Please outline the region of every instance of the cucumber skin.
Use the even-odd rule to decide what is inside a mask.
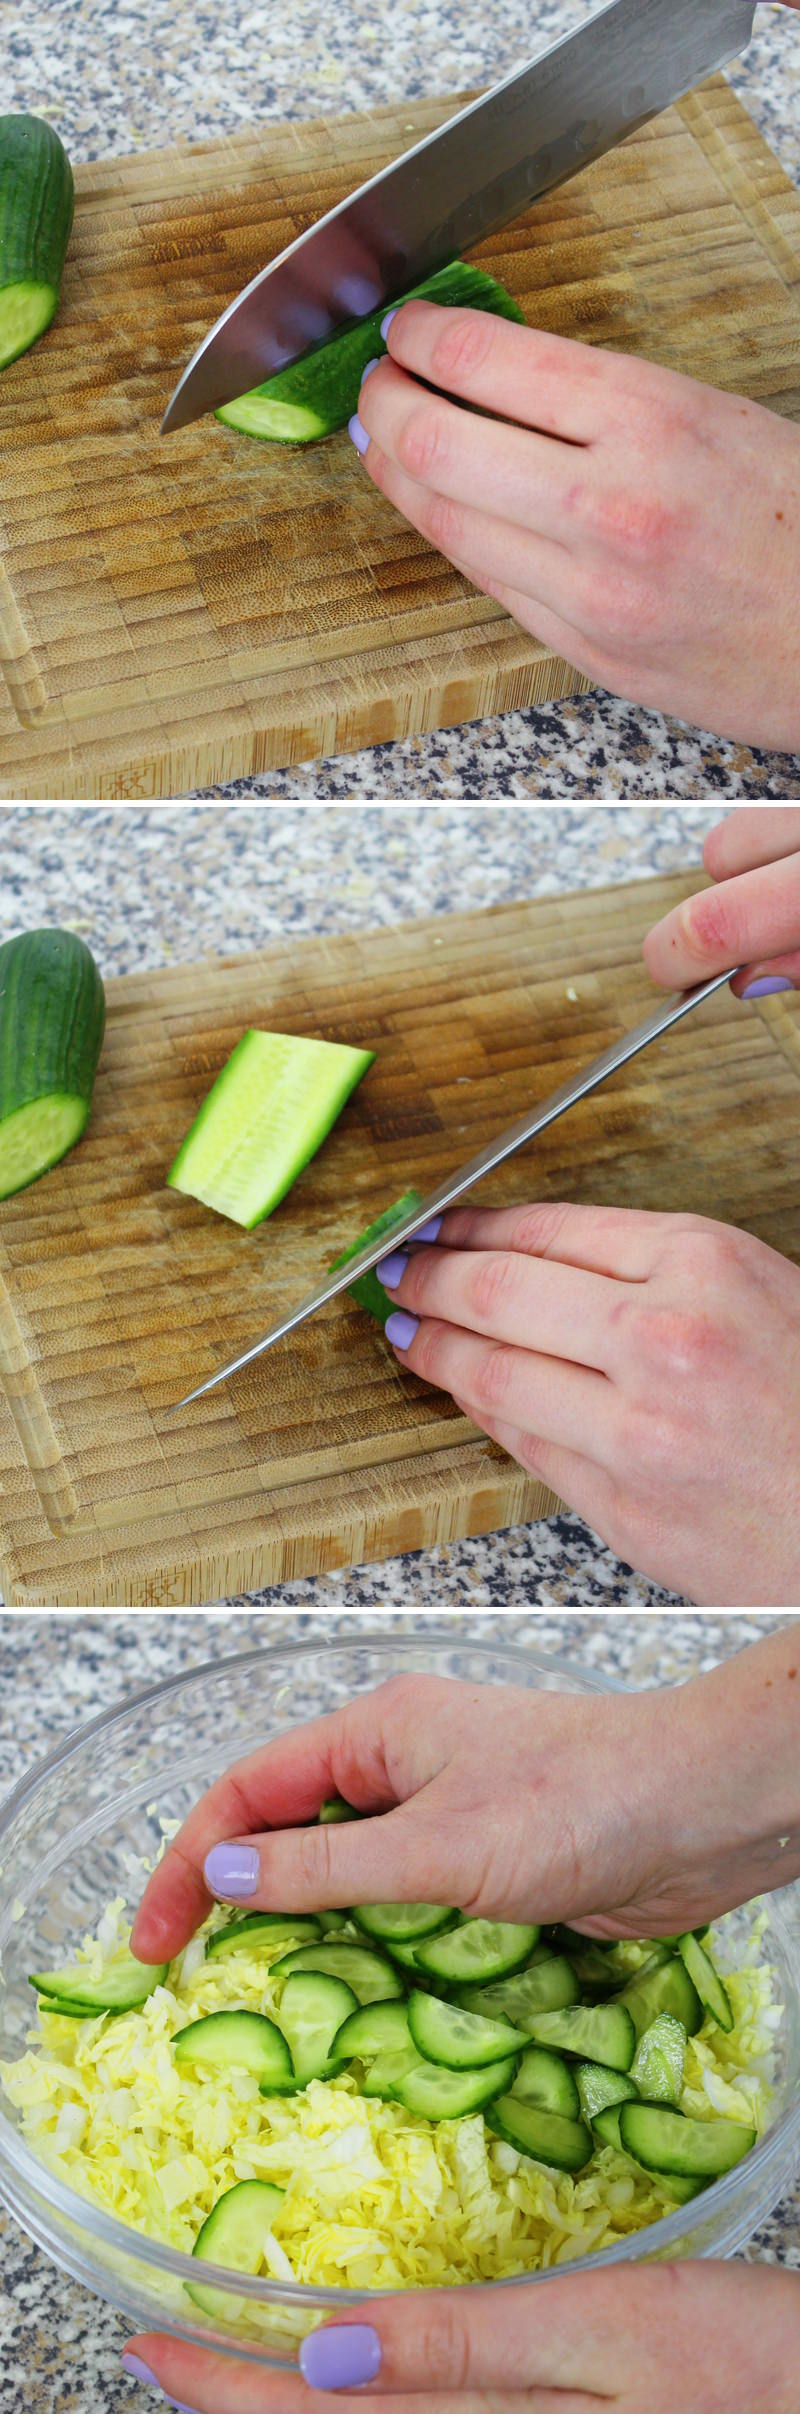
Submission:
[[[266,400],[314,412],[324,417],[325,424],[310,436],[280,437],[268,432],[257,441],[305,443],[318,441],[342,428],[356,411],[363,375],[369,362],[386,354],[387,347],[380,328],[389,310],[412,298],[425,298],[444,306],[464,306],[485,310],[524,325],[524,312],[502,286],[472,263],[452,262],[407,291],[393,303],[387,300],[364,319],[342,329],[254,390]],[[227,426],[254,437],[254,429],[238,430],[235,401],[219,409],[215,415]]]
[[[393,1228],[409,1213],[421,1205],[421,1195],[411,1188],[369,1225],[359,1238],[332,1263],[328,1270],[330,1274],[340,1269],[351,1258],[385,1234],[388,1239]],[[348,1294],[384,1328],[395,1303],[380,1284],[375,1268],[355,1280]]]
[[[17,113],[0,117],[0,306],[4,287],[30,282],[53,290],[53,315],[57,307],[65,257],[74,217],[74,184],[69,160],[59,137],[43,118]]]
[[[100,973],[88,947],[74,933],[59,929],[43,929],[21,935],[0,945],[0,1135],[4,1121],[22,1108],[58,1093],[83,1099],[88,1117],[105,1027],[105,997]]]

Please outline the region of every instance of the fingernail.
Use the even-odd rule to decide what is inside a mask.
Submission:
[[[745,987],[741,993],[742,999],[748,999],[791,991],[794,986],[792,980],[784,976],[777,975],[758,978]]]
[[[378,1279],[385,1287],[392,1289],[398,1286],[408,1267],[408,1254],[401,1252],[397,1252],[386,1257],[376,1268]]]
[[[411,1236],[415,1242],[424,1243],[437,1241],[443,1220],[441,1214],[432,1218]]]
[[[224,1841],[211,1849],[204,1863],[204,1874],[210,1890],[216,1896],[237,1901],[251,1897],[257,1889],[259,1877],[259,1857],[254,1847]]]
[[[362,385],[371,372],[379,365],[383,356],[376,356],[367,362],[363,371],[361,381]]]
[[[177,2409],[179,2414],[197,2414],[197,2410],[186,2405],[184,2401],[178,2401],[168,2397],[157,2378],[143,2360],[131,2350],[126,2349],[123,2353],[121,2360],[122,2371],[129,2377],[159,2390],[169,2405]]]
[[[368,447],[370,439],[357,414],[353,414],[348,423],[348,432],[359,455],[363,457]]]
[[[371,2326],[354,2323],[315,2330],[302,2342],[299,2355],[301,2374],[309,2386],[320,2390],[331,2390],[354,2387],[376,2379],[381,2367],[381,2344],[378,2335]]]
[[[387,1339],[396,1348],[407,1350],[411,1345],[419,1327],[419,1319],[403,1311],[396,1311],[387,1319],[385,1330]]]
[[[399,305],[389,311],[382,320],[380,329],[381,335],[384,341],[388,341],[388,332],[394,319],[398,314]]]

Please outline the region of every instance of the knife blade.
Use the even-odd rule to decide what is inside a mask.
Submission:
[[[392,1231],[348,1260],[346,1267],[326,1279],[244,1353],[228,1363],[165,1412],[172,1417],[263,1354],[379,1262],[413,1238],[430,1219],[452,1205],[486,1175],[664,1033],[673,1027],[735,976],[737,966],[689,990],[662,1000],[650,1015],[592,1061],[586,1069],[562,1085],[541,1104],[510,1126],[495,1140],[439,1184],[417,1208],[399,1221]]]
[[[164,415],[162,433],[173,431],[250,390],[347,323],[395,297],[523,212],[535,198],[567,179],[745,48],[753,31],[755,0],[609,0],[609,4],[402,155],[311,227],[256,276],[216,322],[186,368]]]

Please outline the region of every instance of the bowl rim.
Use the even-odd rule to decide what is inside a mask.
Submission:
[[[12,2186],[5,2201],[25,2229],[25,2194],[132,2264],[151,2269],[184,2283],[198,2280],[198,2261],[193,2256],[124,2223],[59,2179],[31,2150],[19,2131],[7,2118],[0,2099],[0,2184],[5,2161],[23,2185],[21,2202]],[[165,1699],[197,1680],[255,1668],[291,1656],[293,1665],[328,1648],[319,1635],[294,1642],[289,1640],[199,1663],[122,1697],[91,1720],[73,1729],[0,1799],[0,1847],[10,1820],[44,1780],[119,1718]],[[737,2200],[743,2169],[758,2175],[774,2160],[777,2143],[800,2145],[800,2089],[783,2112],[743,2160],[688,2203],[635,2234],[657,2240],[659,2253],[682,2241],[712,2209],[716,2213]],[[353,2306],[398,2295],[398,2288],[346,2288],[258,2278],[201,2259],[204,2285],[215,2285],[229,2295],[269,2309],[281,2305],[296,2311],[312,2306]],[[580,1678],[581,1688],[602,1694],[634,1692],[615,1675],[600,1673],[576,1660],[497,1638],[496,1654],[529,1670],[532,1660],[544,1672]],[[336,1650],[370,1649],[410,1658],[424,1646],[453,1648],[452,1628],[425,1622],[420,1633],[390,1637],[385,1626],[332,1637],[331,1659]],[[463,2284],[481,2292],[520,2287],[632,2259],[627,2236],[609,2248],[594,2250],[559,2266]],[[789,1936],[780,1899],[795,1888],[777,1889],[764,1898],[779,1934]],[[493,1654],[487,1639],[467,1634],[458,1615],[465,1648]],[[184,2334],[207,2344],[215,2334],[187,2318]],[[236,2345],[242,2355],[258,2351],[258,2343],[221,2332],[229,2345]],[[114,2266],[101,2260],[97,2277],[111,2278]],[[158,2319],[168,2325],[176,2310],[164,2304]],[[413,2292],[414,2296],[438,2292],[428,2284]],[[46,2251],[54,2256],[57,2240]]]

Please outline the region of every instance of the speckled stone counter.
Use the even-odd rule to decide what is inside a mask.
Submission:
[[[390,925],[412,917],[682,870],[700,861],[703,838],[717,817],[708,806],[555,808],[339,807],[236,807],[222,818],[218,808],[0,808],[0,940],[38,922],[65,921],[88,938],[105,974],[247,951],[274,935],[323,933]],[[256,1597],[264,1604],[371,1606],[378,1604],[511,1605],[659,1604],[672,1597],[619,1563],[576,1517],[566,1517],[269,1590]]]
[[[255,120],[337,114],[425,94],[443,94],[494,81],[592,13],[598,0],[541,0],[522,14],[514,0],[376,0],[258,0],[82,0],[41,0],[33,16],[27,0],[2,0],[2,108],[43,109],[51,114],[75,159],[90,159],[230,133]],[[598,694],[484,720],[450,731],[235,784],[219,792],[228,796],[429,798],[564,797],[783,798],[800,792],[800,759],[761,752],[688,729],[682,724]],[[764,5],[746,59],[729,69],[732,82],[790,175],[800,181],[800,20],[782,7]]]
[[[230,1652],[318,1637],[351,1637],[359,1622],[346,1617],[208,1619],[189,1613],[168,1623],[157,1618],[0,1619],[0,1698],[14,1701],[14,1717],[0,1737],[0,1792],[12,1784],[72,1729],[149,1684]],[[115,2312],[57,2271],[11,2220],[0,2214],[0,2414],[121,2414],[157,2402],[133,2389],[118,2370],[127,2327]],[[576,1659],[638,1687],[681,1680],[771,1630],[780,1620],[770,1617],[579,1617],[504,1618],[501,1638]],[[800,2271],[800,2196],[795,2192],[766,2220],[746,2250],[747,2257]],[[498,1639],[496,1620],[470,1616],[464,1628],[471,1641]],[[391,1620],[393,1630],[412,1635],[419,1630],[416,1616]]]

